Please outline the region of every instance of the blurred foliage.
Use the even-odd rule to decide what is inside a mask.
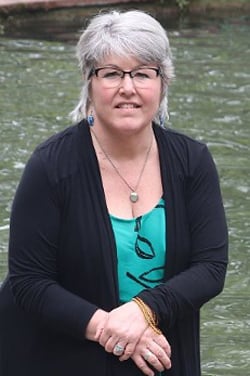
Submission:
[[[176,4],[180,10],[187,8],[192,4],[196,4],[197,6],[212,7],[222,7],[224,8],[232,6],[237,7],[245,6],[246,5],[250,5],[250,0],[175,0],[171,1],[167,0],[160,0],[161,4],[167,5],[170,3]]]
[[[188,5],[189,1],[190,0],[176,0],[176,2],[179,8],[182,9],[186,6]]]

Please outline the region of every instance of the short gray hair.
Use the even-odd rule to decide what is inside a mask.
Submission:
[[[88,26],[82,34],[77,44],[76,53],[83,78],[83,84],[78,105],[70,114],[73,121],[79,121],[86,117],[90,102],[89,95],[89,91],[91,71],[100,62],[108,56],[112,54],[120,56],[133,56],[143,64],[157,63],[160,69],[162,81],[162,94],[161,101],[158,112],[154,120],[160,125],[168,115],[168,86],[171,80],[174,76],[174,70],[169,42],[166,32],[159,22],[147,13],[137,10],[121,12],[113,10],[107,13],[101,13],[93,17]]]

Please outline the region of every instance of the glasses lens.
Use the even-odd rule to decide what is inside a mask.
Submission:
[[[123,72],[120,70],[108,67],[105,67],[100,69],[99,68],[97,76],[100,78],[105,86],[112,87],[118,86],[120,82],[123,75]]]
[[[106,87],[115,87],[119,85],[126,74],[130,75],[133,80],[134,85],[138,87],[146,87],[151,85],[152,81],[156,79],[160,71],[156,68],[142,68],[133,70],[129,72],[125,72],[119,69],[114,68],[110,67],[105,67],[103,68],[97,68],[96,73],[97,77],[101,80],[103,85]]]
[[[150,86],[153,80],[154,81],[158,75],[158,70],[153,68],[141,68],[133,71],[132,70],[132,75],[135,85],[139,87]]]

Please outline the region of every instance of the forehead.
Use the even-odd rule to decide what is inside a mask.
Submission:
[[[110,55],[109,55],[100,61],[98,65],[99,67],[108,65],[112,65],[116,66],[125,70],[130,69],[132,69],[142,65],[145,65],[145,62],[140,61],[139,59],[133,56],[127,55],[129,56],[121,56],[113,54],[112,54]]]

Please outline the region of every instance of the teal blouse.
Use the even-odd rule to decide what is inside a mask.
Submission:
[[[134,296],[138,294],[143,288],[151,288],[163,282],[166,254],[166,238],[165,234],[166,230],[165,219],[165,201],[161,198],[158,204],[149,212],[136,218],[126,219],[120,218],[110,215],[111,220],[116,242],[117,250],[119,290],[121,303],[127,302]]]

